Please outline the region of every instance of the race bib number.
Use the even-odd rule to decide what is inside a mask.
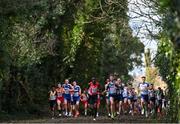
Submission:
[[[62,93],[57,93],[57,95],[58,97],[62,97]]]
[[[123,93],[123,97],[127,97],[128,95],[127,91],[124,91]]]
[[[110,90],[110,94],[114,94],[115,92],[115,88],[114,87],[110,87],[109,92]]]
[[[161,100],[161,96],[158,95],[157,98],[159,100]]]
[[[69,94],[69,89],[65,89],[65,94]]]
[[[75,96],[79,96],[79,92],[75,92],[74,95]]]
[[[150,97],[154,97],[154,93],[152,91],[150,94]]]
[[[50,98],[50,100],[55,100],[56,98],[56,96],[55,95],[51,95]]]

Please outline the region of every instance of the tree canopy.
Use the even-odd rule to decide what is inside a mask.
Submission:
[[[0,0],[0,23],[1,41],[0,50],[2,51],[0,56],[1,90],[1,95],[3,99],[1,102],[1,110],[3,110],[10,113],[19,111],[34,112],[43,103],[45,103],[50,85],[56,84],[59,82],[63,82],[65,78],[78,81],[82,87],[85,87],[92,76],[96,76],[100,83],[103,83],[108,74],[116,72],[126,80],[127,80],[131,77],[127,73],[132,70],[134,66],[140,66],[142,62],[142,56],[144,45],[139,41],[137,37],[132,36],[132,31],[128,24],[129,18],[127,15],[128,8],[127,7],[128,1],[122,0],[115,2],[111,1],[91,0],[40,0],[36,1],[32,0]]]

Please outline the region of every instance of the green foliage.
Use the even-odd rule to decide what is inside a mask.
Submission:
[[[48,104],[47,99],[47,94],[50,86],[59,82],[63,82],[65,78],[69,78],[72,80],[78,80],[81,86],[86,87],[89,80],[92,76],[96,76],[102,84],[103,83],[108,74],[116,72],[127,81],[129,77],[128,72],[132,70],[134,66],[138,66],[141,65],[141,54],[143,51],[144,46],[137,38],[132,36],[132,32],[128,24],[127,9],[127,1],[122,0],[117,3],[111,3],[99,0],[86,0],[82,1],[72,0],[42,0],[36,1],[32,0],[28,1],[22,0],[23,1],[15,0],[9,5],[10,0],[7,1],[1,0],[0,11],[2,15],[0,18],[0,28],[2,44],[0,47],[1,52],[0,57],[0,68],[2,88],[0,88],[2,101],[1,100],[2,105],[1,109],[10,113],[20,111],[33,113],[40,112],[42,108]]]
[[[158,55],[156,60],[156,64],[159,68],[160,69],[160,73],[165,81],[168,83],[169,89],[169,96],[171,105],[170,106],[170,111],[169,113],[171,114],[170,119],[173,122],[179,122],[180,120],[180,110],[179,112],[180,104],[180,86],[179,82],[180,74],[179,76],[180,68],[179,70],[180,62],[180,52],[179,50],[180,46],[179,41],[180,33],[179,35],[180,29],[180,17],[179,19],[180,12],[179,7],[180,3],[179,0],[171,0],[173,1],[165,0],[161,0],[160,3],[160,7],[159,7],[161,11],[160,11],[164,18],[162,19],[163,25],[162,24],[163,30],[161,36],[160,42],[158,46]]]

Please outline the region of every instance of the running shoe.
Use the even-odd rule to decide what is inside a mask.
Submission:
[[[68,112],[65,112],[65,116],[68,116]]]
[[[114,114],[111,114],[111,118],[114,119]]]
[[[99,117],[99,113],[98,114],[97,112],[96,117]]]
[[[132,110],[130,110],[129,113],[130,115],[132,112]]]
[[[144,109],[142,109],[141,112],[142,115],[144,115]]]
[[[87,116],[87,112],[85,112],[85,116]]]
[[[148,116],[148,112],[146,110],[145,115],[147,118]]]
[[[68,116],[71,117],[72,115],[70,111]]]

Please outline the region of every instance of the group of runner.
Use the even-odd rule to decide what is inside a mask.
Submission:
[[[80,114],[79,110],[79,106],[80,102],[83,104],[84,110],[83,115],[87,116],[88,112],[93,116],[93,120],[97,120],[96,119],[99,115],[99,110],[101,99],[104,95],[106,103],[106,109],[109,117],[113,119],[118,115],[126,114],[130,113],[133,117],[134,113],[139,114],[145,115],[147,118],[149,114],[152,114],[161,113],[162,109],[163,102],[164,96],[163,91],[160,87],[156,90],[152,84],[146,82],[146,77],[142,75],[142,81],[138,86],[138,94],[136,91],[133,87],[131,83],[127,84],[122,83],[121,79],[120,78],[116,78],[114,75],[110,75],[108,79],[106,80],[104,88],[102,88],[94,76],[88,84],[88,87],[86,88],[82,91],[80,86],[78,85],[76,81],[74,81],[70,84],[68,79],[65,80],[64,84],[60,84],[60,82],[57,86],[52,86],[52,87],[49,93],[49,98],[50,106],[52,114],[53,119],[55,115],[55,111],[56,107],[58,111],[58,116],[71,116],[78,117]],[[89,109],[90,111],[87,110]]]

